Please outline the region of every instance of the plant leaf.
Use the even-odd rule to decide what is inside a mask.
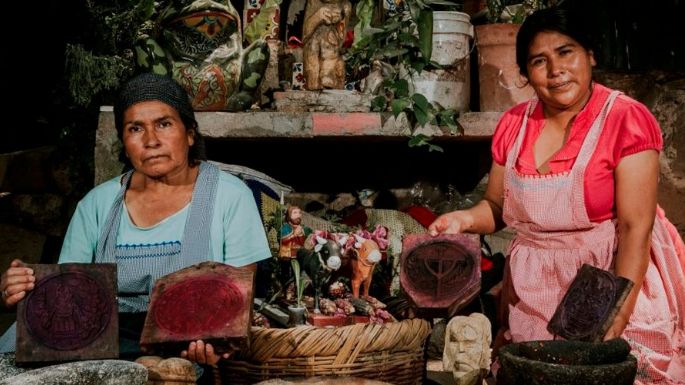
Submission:
[[[387,102],[386,97],[382,95],[379,95],[372,99],[371,103],[371,107],[372,111],[378,112],[380,111],[384,111],[386,110]]]
[[[420,51],[422,55],[426,60],[430,60],[432,53],[432,44],[433,22],[433,11],[424,9],[420,11],[419,16],[417,20],[418,38],[419,42],[418,46]]]
[[[407,108],[411,105],[409,99],[403,98],[397,98],[392,100],[391,104],[391,108],[394,116],[396,117]]]
[[[304,286],[301,279],[300,271],[300,267],[299,263],[297,259],[291,259],[291,265],[293,269],[295,278],[296,291],[297,297],[297,304],[300,308],[302,305],[301,301],[304,290]]]
[[[429,137],[423,134],[418,134],[413,136],[409,139],[409,144],[408,142],[409,147],[414,147],[421,146],[427,144],[427,138]]]
[[[443,148],[437,145],[430,143],[430,141],[432,138],[423,134],[418,134],[411,137],[408,143],[409,147],[415,147],[428,146],[429,152],[437,151],[438,152],[444,152]]]
[[[405,79],[398,79],[397,81],[393,82],[390,88],[394,90],[396,98],[397,97],[408,97],[409,95],[409,84],[407,80]]]

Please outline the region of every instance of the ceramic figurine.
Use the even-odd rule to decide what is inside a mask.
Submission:
[[[155,20],[146,22],[139,32],[139,36],[136,47],[136,61],[141,70],[171,76],[182,85],[191,96],[193,108],[197,110],[218,110],[239,111],[248,109],[257,98],[257,94],[269,61],[269,48],[264,40],[259,39],[244,50],[242,46],[242,32],[238,13],[229,1],[194,0],[196,1],[179,0],[172,2],[163,9]]]
[[[285,220],[281,228],[280,233],[279,258],[289,260],[297,257],[297,251],[304,245],[306,238],[313,231],[309,228],[301,224],[302,216],[302,210],[297,206],[289,206],[286,211],[285,216]]]
[[[354,248],[349,249],[352,254],[351,262],[352,268],[351,286],[352,286],[353,297],[359,298],[361,285],[363,284],[363,295],[368,297],[373,274],[374,267],[381,259],[381,254],[379,246],[373,239],[365,239],[355,234],[354,236],[356,240]]]

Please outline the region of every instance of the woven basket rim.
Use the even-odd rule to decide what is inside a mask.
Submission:
[[[312,326],[301,326],[286,329],[268,328],[252,328],[250,348],[236,356],[236,360],[245,360],[255,362],[265,362],[271,359],[280,358],[290,358],[324,356],[335,356],[336,364],[353,363],[359,354],[386,351],[390,352],[413,351],[417,349],[422,349],[431,329],[429,322],[422,319],[409,319],[396,322],[381,324],[359,324],[330,328],[324,328]]]

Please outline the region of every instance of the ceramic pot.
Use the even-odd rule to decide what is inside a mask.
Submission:
[[[305,316],[306,312],[306,308],[304,307],[292,306],[288,306],[288,311],[289,315],[288,326],[293,327],[305,324],[306,317]]]

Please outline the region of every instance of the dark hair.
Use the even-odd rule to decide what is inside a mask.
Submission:
[[[177,111],[187,131],[193,131],[194,144],[189,148],[188,160],[190,164],[195,164],[201,160],[206,160],[204,140],[198,130],[198,126],[188,94],[178,83],[169,77],[151,73],[143,73],[126,82],[120,92],[114,105],[115,126],[119,140],[123,142],[123,114],[131,106],[139,102],[155,100],[165,103]],[[131,168],[130,162],[125,155],[125,151],[122,147],[119,159],[125,164],[127,168]]]
[[[580,17],[571,11],[559,8],[549,8],[536,11],[526,18],[520,28],[516,38],[516,60],[522,75],[528,77],[527,64],[530,45],[537,34],[544,31],[554,31],[570,37],[576,41],[587,50],[592,50],[593,45],[585,29],[584,23]]]

